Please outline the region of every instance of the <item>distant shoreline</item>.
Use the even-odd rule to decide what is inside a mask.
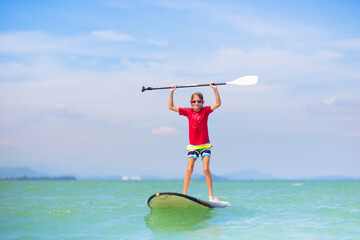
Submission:
[[[173,177],[168,177],[153,175],[140,175],[134,176],[128,175],[106,176],[90,176],[84,177],[74,176],[74,174],[64,174],[55,176],[48,173],[40,172],[34,170],[28,167],[18,167],[14,168],[8,167],[0,167],[0,181],[4,180],[17,181],[131,181],[129,182],[138,181],[183,181],[183,177],[179,176]],[[353,177],[337,175],[305,177],[287,178],[280,178],[251,169],[234,172],[230,174],[220,175],[213,174],[213,181],[359,181],[360,177]],[[205,176],[202,174],[196,173],[192,175],[192,181],[205,181]]]
[[[76,181],[78,180],[74,177],[70,176],[52,177],[30,177],[25,176],[21,177],[6,177],[0,178],[0,181]]]

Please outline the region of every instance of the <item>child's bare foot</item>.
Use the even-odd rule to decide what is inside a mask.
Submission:
[[[219,200],[215,197],[213,196],[209,196],[209,201],[215,202],[219,202]]]

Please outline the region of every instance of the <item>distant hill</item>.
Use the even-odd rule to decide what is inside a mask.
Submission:
[[[204,174],[193,174],[191,178],[191,180],[204,180],[206,179]],[[212,174],[212,179],[215,180],[228,180],[228,179],[222,176],[217,176],[219,175]]]
[[[275,177],[267,174],[265,174],[256,170],[248,169],[250,170],[244,170],[236,172],[229,174],[224,175],[223,177],[229,180],[272,180],[276,179]]]
[[[35,171],[27,167],[17,167],[13,168],[9,167],[3,167],[1,168],[0,169],[0,179],[9,180],[76,180],[76,178],[72,176],[52,176],[49,174],[41,172]]]
[[[9,167],[4,167],[0,168],[0,178],[13,178],[28,177],[32,178],[37,177],[45,177],[50,175],[45,173],[35,171],[27,167],[17,167],[13,168]]]

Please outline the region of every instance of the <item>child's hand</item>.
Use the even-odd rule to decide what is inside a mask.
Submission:
[[[176,85],[171,85],[171,90],[169,91],[175,91],[176,87]]]
[[[215,90],[217,89],[217,86],[213,85],[214,83],[215,82],[210,82],[212,83],[209,83],[211,87]]]

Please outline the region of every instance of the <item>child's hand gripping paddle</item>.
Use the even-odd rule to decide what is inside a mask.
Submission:
[[[220,83],[215,83],[212,85],[252,85],[256,84],[258,80],[258,76],[245,76],[236,79],[230,82]],[[209,86],[209,84],[190,84],[192,85],[188,85],[176,86],[176,88],[181,88],[198,87]],[[147,87],[147,88],[143,86],[142,88],[142,92],[146,91],[147,90],[154,90],[167,89],[171,89],[171,86],[167,87]]]

